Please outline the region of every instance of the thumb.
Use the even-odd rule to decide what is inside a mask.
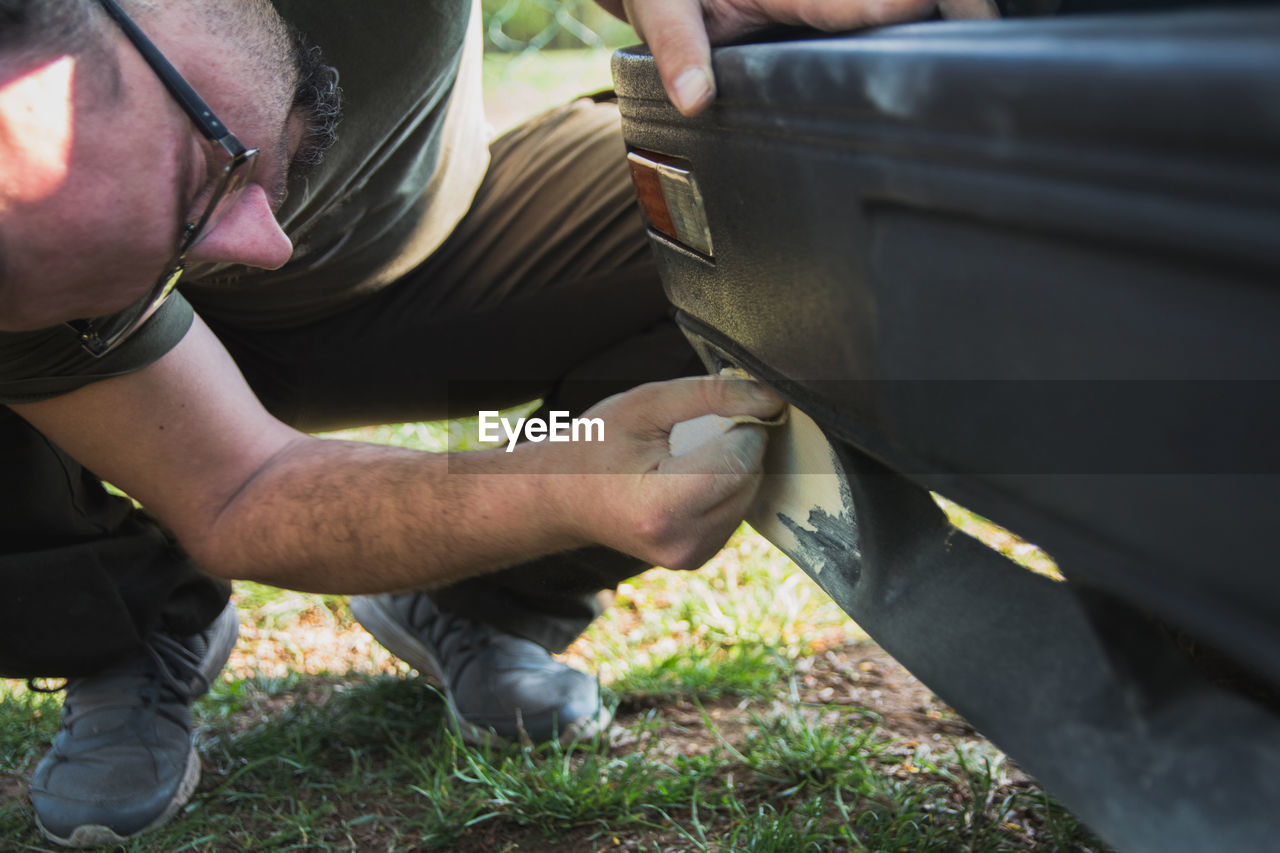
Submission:
[[[784,407],[784,400],[770,389],[754,380],[711,376],[685,378],[642,386],[646,396],[642,410],[651,426],[668,434],[676,424],[711,414],[727,418],[768,421],[780,415]]]
[[[636,32],[650,48],[667,94],[680,112],[689,116],[696,115],[710,104],[715,94],[709,41],[700,0],[662,0],[657,3],[628,3],[628,16]]]

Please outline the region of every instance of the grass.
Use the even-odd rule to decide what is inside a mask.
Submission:
[[[435,688],[369,646],[350,648],[360,634],[340,600],[238,583],[236,596],[247,624],[233,664],[196,708],[204,780],[180,819],[123,848],[127,851],[429,850],[832,851],[859,850],[985,851],[1102,849],[1086,830],[935,699],[920,722],[904,724],[922,701],[894,679],[905,679],[796,567],[745,527],[710,566],[696,574],[653,570],[619,589],[614,605],[564,657],[599,672],[621,721],[610,739],[574,746],[471,748],[455,737]],[[17,681],[0,685],[0,834],[13,850],[51,850],[33,829],[22,785],[56,728],[60,696],[32,692]],[[318,657],[315,650],[326,641],[337,645],[339,657]],[[876,706],[876,695],[903,696]]]
[[[195,710],[204,776],[180,818],[122,849],[129,851],[540,851],[914,851],[1099,850],[1087,831],[950,711],[910,682],[804,574],[745,527],[711,564],[697,574],[652,571],[618,588],[612,608],[562,657],[599,675],[621,723],[607,743],[472,749],[453,735],[439,694],[376,646],[353,622],[341,597],[305,595],[247,583],[236,584],[236,599],[246,623],[232,663]],[[0,848],[17,851],[55,850],[34,831],[24,784],[56,730],[61,698],[12,681],[0,683]],[[520,58],[521,67],[487,57],[486,74],[497,96],[528,110],[607,83],[607,55]],[[475,422],[394,425],[343,433],[344,437],[436,450],[475,444]],[[1048,556],[958,507],[943,503],[955,524],[1036,570],[1053,572]]]

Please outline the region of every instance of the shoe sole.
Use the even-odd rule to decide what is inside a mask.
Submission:
[[[183,777],[174,795],[162,813],[139,831],[123,837],[107,826],[92,824],[80,825],[67,837],[61,837],[48,830],[37,815],[34,822],[45,838],[61,846],[71,848],[87,848],[125,843],[162,825],[172,818],[191,798],[201,777],[201,767],[199,757],[193,741],[189,752]],[[225,665],[237,641],[240,622],[237,608],[229,602],[209,629],[208,648],[198,668],[207,683],[212,683]]]
[[[400,624],[391,610],[384,606],[379,596],[361,596],[349,599],[348,604],[352,615],[377,642],[419,673],[426,676],[439,685],[447,706],[450,718],[463,741],[474,746],[502,746],[513,742],[490,729],[478,726],[466,720],[456,708],[442,665],[430,650]],[[561,745],[592,739],[607,731],[612,720],[612,713],[602,704],[594,714],[575,721],[562,730],[557,739]]]

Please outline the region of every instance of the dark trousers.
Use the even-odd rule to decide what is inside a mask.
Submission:
[[[101,482],[4,406],[0,408],[0,471],[5,472],[0,498],[0,675],[7,677],[70,676],[91,674],[136,650],[144,638],[159,626],[181,634],[197,633],[223,609],[230,591],[229,583],[205,576],[156,523],[125,499],[107,492]]]
[[[302,429],[317,431],[371,424],[444,418],[541,399],[544,409],[579,413],[602,397],[643,382],[700,372],[699,364],[674,325],[650,255],[628,175],[614,106],[581,101],[534,120],[494,142],[490,169],[470,211],[439,251],[402,280],[337,317],[286,331],[250,331],[210,322],[259,397],[275,416]],[[78,675],[93,671],[130,650],[159,625],[190,633],[212,620],[226,601],[227,586],[204,575],[145,514],[103,491],[97,481],[6,410],[0,421],[0,466],[20,473],[3,495],[4,553],[0,563],[9,597],[0,613],[8,640],[0,643],[0,675]],[[431,593],[441,606],[558,650],[570,643],[598,612],[597,593],[648,567],[637,560],[601,547],[544,557]],[[69,618],[82,620],[68,633]]]

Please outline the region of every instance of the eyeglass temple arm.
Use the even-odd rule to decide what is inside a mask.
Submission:
[[[228,137],[234,138],[210,108],[144,33],[114,0],[99,0],[101,5],[152,68],[163,83],[196,125],[203,135],[212,141],[222,143]]]

